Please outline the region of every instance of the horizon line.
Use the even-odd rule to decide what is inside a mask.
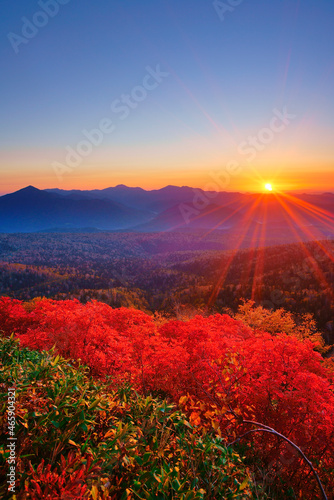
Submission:
[[[160,191],[169,187],[172,188],[176,188],[180,189],[185,188],[202,191],[203,192],[231,193],[240,194],[258,194],[261,192],[257,190],[240,191],[232,190],[219,190],[215,191],[211,190],[206,190],[199,187],[195,187],[187,185],[180,185],[168,184],[160,188],[150,189],[146,189],[140,186],[129,186],[125,184],[118,184],[114,186],[107,186],[104,188],[97,188],[85,189],[71,188],[67,189],[57,188],[46,188],[42,189],[30,184],[14,191],[0,192],[0,197],[16,193],[30,187],[36,189],[40,191],[55,191],[72,192],[70,191],[89,192],[95,191],[99,192],[103,191],[107,189],[114,189],[119,187],[123,187],[129,189],[139,189],[146,192]],[[296,189],[284,190],[284,193],[322,195],[326,194],[330,194],[334,195],[334,187],[333,191],[329,190]],[[266,193],[269,194],[274,194],[272,193]]]

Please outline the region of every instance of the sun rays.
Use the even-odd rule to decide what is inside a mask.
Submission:
[[[334,239],[334,215],[323,207],[314,205],[300,197],[276,191],[271,183],[266,183],[264,193],[251,196],[247,207],[243,207],[243,222],[240,226],[239,233],[234,250],[230,255],[228,259],[224,259],[222,265],[219,276],[213,288],[209,303],[213,304],[220,291],[226,282],[228,274],[233,266],[235,257],[240,249],[247,247],[253,248],[253,258],[242,278],[241,286],[250,286],[252,299],[261,299],[261,291],[265,265],[263,248],[271,244],[284,244],[288,234],[293,236],[294,241],[300,244],[308,265],[308,269],[316,278],[320,288],[327,288],[329,296],[333,299],[333,292],[325,273],[321,266],[321,258],[320,260],[311,255],[306,245],[306,241],[314,241],[320,255],[325,255],[334,261],[334,254],[327,249],[324,240],[331,235]],[[266,193],[273,193],[269,198]]]

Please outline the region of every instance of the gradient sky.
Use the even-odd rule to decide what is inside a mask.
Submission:
[[[279,190],[334,190],[334,158],[333,143],[334,121],[334,2],[327,0],[244,0],[220,18],[211,0],[65,0],[54,17],[35,15],[42,10],[37,0],[2,0],[0,22],[1,80],[0,193],[4,194],[31,184],[39,188],[87,189],[108,187],[122,183],[149,189],[162,187],[168,184],[209,187],[215,178],[223,179],[218,188],[227,190],[260,191],[265,182],[272,182]],[[150,68],[155,69],[158,65],[167,75],[145,96],[136,90],[144,98],[125,113],[112,111],[111,105],[142,83]],[[82,131],[96,129],[105,117],[112,121],[114,131],[103,134],[103,141],[85,157],[81,156],[74,166],[66,162],[67,147],[75,149],[85,138]],[[279,132],[266,131],[275,116],[274,109],[279,110],[294,116]],[[29,40],[22,31],[26,22],[23,18],[45,24]],[[247,145],[250,137],[265,138],[266,144],[258,139],[252,154]],[[153,88],[154,79],[146,79]]]

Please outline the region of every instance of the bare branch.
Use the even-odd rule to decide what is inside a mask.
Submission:
[[[246,421],[242,422],[245,423],[249,423],[255,425],[261,426],[263,428],[253,429],[248,431],[238,438],[233,442],[228,444],[227,446],[232,446],[239,441],[244,437],[252,433],[261,432],[266,432],[274,435],[284,440],[290,444],[300,455],[307,464],[308,464],[316,479],[324,500],[329,500],[325,492],[322,484],[318,474],[314,468],[313,465],[298,446],[288,438],[271,428],[262,424],[256,422]]]

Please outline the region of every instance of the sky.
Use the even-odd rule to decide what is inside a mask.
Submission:
[[[334,156],[333,143],[334,121],[334,2],[327,0],[197,0],[61,0],[2,0],[0,22],[1,95],[0,150],[0,195],[31,185],[39,188],[86,189],[103,188],[120,184],[155,189],[171,184],[221,190],[257,192],[269,181],[277,190],[316,191],[334,191]]]

